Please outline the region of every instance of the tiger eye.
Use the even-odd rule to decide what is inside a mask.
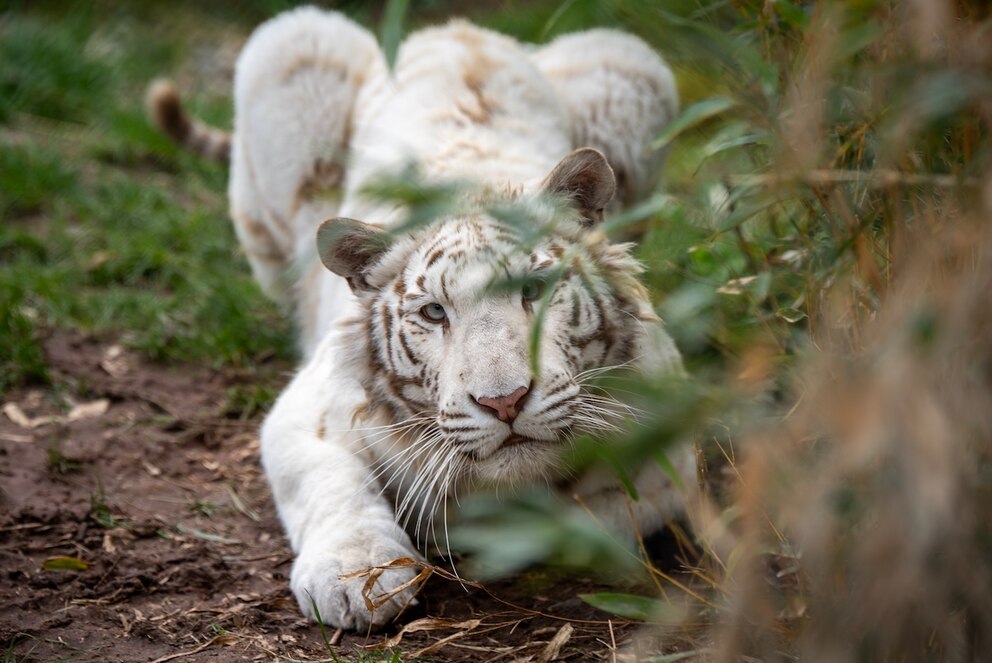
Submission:
[[[443,322],[446,318],[446,311],[441,305],[435,302],[426,305],[419,310],[422,317],[431,322],[438,323]]]
[[[522,285],[521,294],[524,301],[532,302],[540,298],[543,293],[544,285],[543,281],[536,279],[531,279]]]

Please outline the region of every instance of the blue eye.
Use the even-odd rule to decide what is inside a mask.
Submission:
[[[524,301],[532,302],[538,299],[542,296],[544,288],[544,282],[538,279],[531,279],[524,284],[521,290],[521,294]]]
[[[444,308],[438,303],[430,303],[421,308],[420,311],[422,317],[431,322],[438,323],[443,322],[446,318],[446,313]]]

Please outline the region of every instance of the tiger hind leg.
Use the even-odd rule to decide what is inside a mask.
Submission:
[[[550,82],[564,107],[570,126],[573,147],[593,147],[602,151],[615,170],[618,186],[615,206],[628,207],[656,188],[665,155],[663,151],[651,149],[651,144],[678,113],[679,100],[674,77],[663,59],[641,39],[615,30],[594,29],[560,37],[534,52],[532,56],[537,67]]]
[[[285,302],[288,289],[302,276],[294,271],[306,270],[314,253],[315,231],[320,221],[337,214],[355,99],[370,69],[380,65],[382,55],[373,35],[340,14],[305,7],[280,14],[257,28],[245,45],[236,64],[234,88],[235,113],[229,185],[230,211],[241,245],[263,290],[274,299]]]

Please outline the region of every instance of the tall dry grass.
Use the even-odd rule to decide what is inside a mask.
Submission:
[[[713,646],[714,660],[895,661],[980,661],[992,658],[992,234],[992,174],[987,170],[992,102],[992,29],[987,8],[979,3],[920,1],[881,5],[883,33],[863,55],[872,75],[862,77],[866,122],[842,127],[827,121],[826,100],[834,84],[844,6],[819,5],[798,49],[778,132],[779,146],[768,169],[748,183],[811,194],[831,234],[849,247],[848,258],[822,282],[810,284],[808,306],[810,344],[788,380],[782,407],[770,420],[753,424],[736,440],[729,500],[704,500],[695,519],[709,557],[701,562],[721,602],[711,630],[693,635],[696,647]],[[742,355],[742,375],[760,378],[740,382],[739,389],[760,388],[772,369],[760,347]],[[956,103],[951,119],[934,123],[937,108]],[[906,77],[914,66],[920,73],[919,82]]]

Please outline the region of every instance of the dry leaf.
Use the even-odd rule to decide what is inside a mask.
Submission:
[[[481,624],[481,620],[476,619],[458,622],[452,619],[429,617],[415,620],[407,624],[397,633],[380,645],[376,645],[376,647],[395,647],[400,643],[404,635],[410,633],[424,631],[455,629],[459,629],[466,632],[475,628]]]
[[[341,580],[350,580],[370,575],[374,570],[378,569],[383,570],[397,568],[420,567],[425,564],[409,557],[402,557],[384,564],[337,576]]]
[[[391,561],[384,564],[337,576],[342,580],[352,580],[365,577],[361,593],[367,609],[372,612],[391,600],[398,594],[415,585],[421,585],[433,572],[435,567],[408,557],[402,557]],[[373,598],[372,593],[376,583],[384,571],[399,568],[409,568],[411,567],[420,568],[419,573],[413,578],[390,590],[378,595]],[[412,605],[418,605],[413,594],[402,606],[401,611]]]
[[[15,424],[23,428],[32,428],[32,419],[29,418],[17,404],[10,402],[4,404],[3,409],[4,414]]]
[[[91,255],[85,266],[87,271],[93,271],[99,268],[108,262],[114,257],[112,253],[108,251],[97,251]]]
[[[537,659],[537,663],[549,663],[557,659],[563,646],[568,642],[571,637],[574,630],[573,626],[569,623],[565,623],[548,643],[540,655]]]
[[[414,652],[409,655],[411,659],[420,657],[438,650],[448,643],[452,641],[463,637],[480,624],[481,620],[476,619],[460,623],[469,626],[465,629],[441,639],[425,647]]]
[[[374,602],[375,609],[389,601],[396,595],[403,592],[411,587],[417,586],[419,591],[419,586],[423,584],[432,573],[431,567],[424,567],[416,576],[387,592],[379,596]],[[411,597],[403,607],[404,610],[408,605],[418,605],[417,599]]]
[[[98,400],[74,406],[67,415],[66,420],[70,422],[88,418],[93,418],[101,416],[106,413],[109,408],[110,402],[107,398]]]
[[[723,286],[716,289],[716,293],[731,295],[739,295],[743,293],[745,287],[757,279],[757,276],[752,275],[743,277],[729,279]]]
[[[16,424],[24,428],[34,428],[51,423],[61,422],[64,418],[53,415],[46,415],[32,418],[27,416],[21,408],[16,404],[11,402],[4,405],[3,410],[9,419]]]
[[[3,440],[18,443],[30,443],[34,441],[33,436],[29,435],[23,435],[11,433],[0,433],[0,440]]]
[[[133,541],[136,537],[131,532],[124,528],[119,527],[115,527],[104,532],[102,547],[104,551],[112,554],[117,551],[114,541],[115,538],[120,541]]]
[[[131,367],[127,356],[124,349],[119,345],[112,345],[106,349],[100,363],[101,368],[113,377],[117,378],[122,376],[129,372]]]

